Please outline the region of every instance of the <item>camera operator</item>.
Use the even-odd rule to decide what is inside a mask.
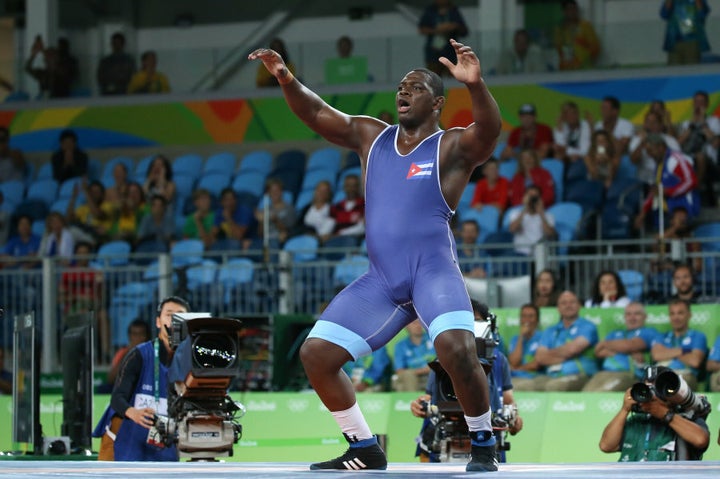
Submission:
[[[668,401],[660,398],[654,393],[644,402],[637,402],[631,393],[632,387],[625,392],[622,408],[604,429],[599,445],[600,449],[605,453],[620,452],[620,462],[646,461],[700,460],[709,443],[709,430],[702,416],[708,414],[686,414]],[[652,388],[658,374],[673,371],[662,366],[651,367],[645,369],[644,383]]]
[[[189,304],[181,297],[171,296],[161,301],[157,309],[156,326],[159,334],[155,340],[142,343],[131,350],[123,360],[112,394],[110,405],[96,430],[105,428],[98,460],[134,461],[178,461],[178,453],[174,446],[166,447],[159,438],[154,427],[157,415],[167,415],[168,369],[172,359],[172,352],[169,341],[169,330],[172,324],[172,314],[189,311]]]
[[[523,198],[522,208],[518,208],[510,213],[510,218],[509,231],[514,234],[513,241],[516,252],[525,255],[530,255],[534,245],[544,239],[555,236],[556,232],[554,228],[555,220],[553,216],[545,210],[545,206],[542,199],[540,188],[534,185],[531,185],[526,188]]]

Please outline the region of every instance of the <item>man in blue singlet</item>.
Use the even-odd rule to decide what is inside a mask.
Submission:
[[[369,271],[348,286],[332,300],[317,322],[301,349],[301,359],[311,384],[340,427],[350,446],[346,453],[336,459],[311,465],[310,469],[386,469],[387,461],[359,408],[351,381],[341,369],[346,362],[368,354],[384,345],[412,320],[418,318],[428,330],[439,360],[452,379],[458,399],[463,408],[473,447],[467,471],[493,471],[497,468],[486,377],[476,356],[473,312],[456,256],[456,247],[449,222],[474,169],[490,157],[501,129],[501,119],[497,105],[483,81],[479,60],[470,47],[450,40],[458,59],[456,65],[445,58],[440,59],[456,80],[466,85],[474,122],[465,128],[440,129],[440,114],[445,102],[442,79],[425,68],[408,72],[399,83],[396,98],[398,125],[390,125],[369,116],[351,116],[336,110],[299,82],[287,68],[279,54],[269,49],[259,49],[249,55],[250,60],[259,59],[278,80],[289,107],[307,126],[330,142],[355,151],[360,156],[366,195],[366,242],[370,265]]]

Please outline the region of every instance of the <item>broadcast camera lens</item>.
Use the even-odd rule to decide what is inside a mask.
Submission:
[[[630,392],[632,399],[639,403],[644,403],[649,402],[653,398],[654,394],[653,389],[648,385],[644,383],[635,383],[632,387]]]
[[[192,346],[192,353],[193,363],[196,367],[200,367],[208,369],[222,369],[232,367],[235,363],[237,359],[237,353],[236,344],[230,337],[220,334],[200,334],[194,340]]]

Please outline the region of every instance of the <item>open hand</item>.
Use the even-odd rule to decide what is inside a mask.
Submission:
[[[254,60],[258,59],[262,61],[267,70],[278,79],[282,84],[282,78],[292,73],[290,73],[280,54],[269,48],[261,48],[254,51],[248,55],[248,60]]]
[[[481,77],[481,68],[479,60],[472,48],[456,41],[450,38],[450,43],[453,47],[457,56],[457,64],[453,64],[450,60],[444,57],[440,57],[439,60],[450,72],[458,81],[467,84],[476,83],[480,81]]]

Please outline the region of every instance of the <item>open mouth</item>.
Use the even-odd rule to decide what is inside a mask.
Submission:
[[[403,99],[398,99],[397,104],[398,111],[399,113],[403,113],[407,112],[410,108],[410,106],[409,102]]]

